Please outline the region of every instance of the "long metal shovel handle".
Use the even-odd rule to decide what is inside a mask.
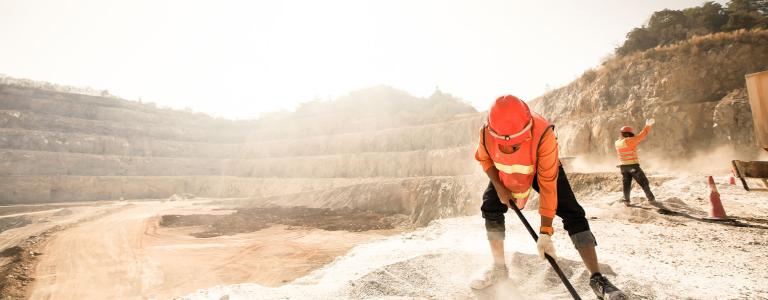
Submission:
[[[581,299],[577,292],[566,277],[553,257],[545,253],[545,257],[558,276],[566,287],[573,298],[577,300],[581,300]],[[529,223],[525,217],[517,206],[514,201],[510,201],[510,205],[526,228],[534,240],[534,241],[538,241],[538,236]]]

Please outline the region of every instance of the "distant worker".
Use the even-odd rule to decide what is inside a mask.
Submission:
[[[621,165],[618,166],[623,177],[623,203],[628,206],[630,203],[630,195],[632,182],[632,178],[641,186],[649,202],[655,202],[655,197],[650,189],[649,182],[645,174],[640,166],[637,151],[637,147],[646,137],[655,121],[653,118],[646,120],[646,124],[642,131],[636,137],[631,127],[627,126],[622,127],[620,132],[621,136],[615,143],[615,146]]]
[[[589,284],[600,299],[626,299],[623,293],[601,274],[595,249],[596,240],[590,229],[584,210],[577,201],[558,158],[558,146],[552,125],[540,115],[531,112],[526,103],[514,96],[500,96],[490,109],[487,123],[481,128],[479,144],[474,156],[490,179],[488,186],[483,195],[483,202],[481,207],[494,264],[479,277],[471,282],[471,288],[482,289],[509,278],[504,255],[505,223],[504,213],[513,205],[523,209],[532,190],[536,190],[540,196],[539,213],[541,217],[540,235],[537,244],[539,255],[543,260],[545,253],[555,258],[555,249],[551,237],[554,232],[552,224],[555,215],[562,218],[565,229],[591,275]]]

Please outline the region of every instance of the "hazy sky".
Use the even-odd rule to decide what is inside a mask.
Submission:
[[[630,29],[644,23],[652,12],[665,8],[677,9],[699,5],[705,1],[681,0],[499,1],[420,1],[416,0],[346,1],[182,1],[94,0],[90,1],[38,0],[0,0],[0,73],[11,76],[107,90],[120,96],[177,108],[187,107],[214,115],[236,118],[254,117],[263,112],[294,108],[299,103],[321,98],[336,97],[357,89],[383,84],[407,91],[416,96],[428,96],[437,88],[471,102],[478,110],[485,110],[497,95],[511,93],[529,101],[547,89],[564,85],[611,53]]]

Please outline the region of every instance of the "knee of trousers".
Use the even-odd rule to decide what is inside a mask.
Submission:
[[[581,232],[587,231],[591,230],[589,224],[586,218],[582,216],[578,218],[573,218],[563,219],[564,228],[570,236],[572,236]]]
[[[586,230],[570,235],[571,240],[575,248],[578,249],[592,247],[598,246],[596,240],[593,234],[590,230]]]
[[[502,218],[498,219],[491,219],[485,218],[485,224],[488,240],[505,240],[505,222],[502,214]]]

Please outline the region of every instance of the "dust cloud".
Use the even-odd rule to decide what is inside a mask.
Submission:
[[[709,173],[718,174],[731,171],[731,160],[741,160],[746,161],[759,160],[763,161],[768,160],[768,152],[762,151],[756,148],[754,151],[750,152],[727,145],[721,146],[705,151],[698,151],[688,157],[682,157],[656,152],[644,152],[642,144],[639,149],[640,164],[646,173],[696,174],[703,173]],[[570,160],[569,165],[573,172],[587,173],[600,172],[619,172],[618,168],[619,162],[615,155],[598,157],[587,155],[580,155]]]

